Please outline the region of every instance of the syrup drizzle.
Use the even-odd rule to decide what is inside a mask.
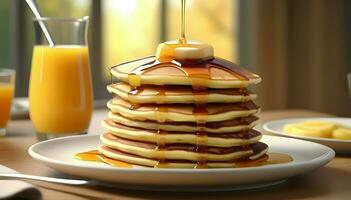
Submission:
[[[158,163],[157,164],[155,167],[160,167],[164,164],[166,164],[164,159],[164,155],[163,153],[166,149],[166,145],[164,140],[164,136],[168,133],[165,131],[160,129],[160,125],[166,122],[167,107],[163,104],[159,104],[164,102],[165,94],[165,89],[163,86],[159,91],[158,89],[158,93],[156,97],[157,104],[155,108],[155,116],[158,123],[158,128],[157,132],[155,136],[156,137],[156,141],[157,147],[156,145],[155,149],[157,152]]]
[[[205,128],[208,115],[208,112],[204,104],[201,105],[197,105],[195,108],[194,106],[193,115],[196,119],[196,130],[197,128],[196,135],[196,146],[197,144],[196,152],[201,153],[201,155],[202,155],[207,152],[207,143],[208,137],[206,131],[205,133]],[[196,165],[195,168],[207,168],[207,166],[206,161],[207,161],[205,156],[200,156]]]
[[[156,166],[153,167],[159,168],[166,167],[164,166],[168,163],[165,160],[164,153],[167,149],[165,144],[164,137],[167,133],[166,131],[162,130],[159,129],[156,134],[156,145],[155,149],[157,153],[158,162]]]
[[[141,87],[136,87],[134,88],[128,92],[128,99],[130,100],[131,104],[132,105],[128,108],[131,110],[134,110],[139,108],[140,106],[140,104],[134,103],[133,104],[134,100],[133,102],[132,100],[135,95],[139,95],[143,90],[143,88]]]
[[[244,83],[254,78],[258,78],[257,75],[253,74],[241,67],[237,64],[230,62],[220,58],[208,58],[204,60],[173,60],[165,59],[161,57],[158,60],[155,56],[153,60],[144,64],[134,68],[130,74],[128,74],[128,80],[129,84],[135,88],[141,86],[141,75],[146,75],[151,72],[159,68],[165,67],[173,67],[178,69],[190,78],[192,74],[197,73],[196,78],[189,79],[190,83],[194,82],[198,82],[201,86],[203,84],[202,81],[207,80],[207,83],[211,78],[211,69],[216,68],[227,72],[235,77]],[[144,59],[151,59],[148,57]]]

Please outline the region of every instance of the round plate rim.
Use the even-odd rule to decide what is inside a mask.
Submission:
[[[233,185],[221,185],[220,187],[216,186],[208,186],[210,187],[204,186],[179,187],[177,186],[173,187],[167,186],[169,187],[162,188],[151,185],[152,186],[138,185],[118,185],[109,183],[101,182],[100,182],[102,186],[107,186],[119,189],[129,190],[136,191],[134,190],[141,191],[152,191],[156,192],[160,191],[165,192],[179,192],[179,191],[187,193],[188,192],[194,192],[198,193],[207,192],[221,192],[236,191],[255,190],[263,188],[273,187],[286,183],[288,179],[281,179],[274,181],[270,181],[258,183],[251,184]]]
[[[153,168],[112,168],[109,166],[94,166],[84,165],[76,163],[69,163],[61,160],[50,158],[43,156],[35,151],[35,149],[44,144],[65,140],[72,139],[90,137],[99,137],[99,135],[79,135],[75,136],[70,136],[57,138],[45,141],[39,142],[30,146],[28,150],[29,155],[33,158],[42,162],[47,163],[69,167],[75,167],[87,169],[101,169],[111,171],[119,171],[135,173],[146,173],[144,172],[153,173],[207,173],[225,173],[239,171],[244,172],[255,171],[259,168],[255,167],[239,168],[227,168],[205,169],[187,169],[167,168],[162,170]],[[325,152],[321,155],[311,160],[307,161],[300,161],[296,163],[288,163],[272,165],[262,166],[258,169],[265,170],[271,170],[277,168],[282,169],[286,169],[305,166],[312,165],[327,161],[328,162],[335,157],[335,151],[331,148],[327,146],[313,142],[299,139],[283,137],[275,136],[263,135],[263,138],[282,138],[292,140],[299,142],[307,143],[311,143],[325,149]]]

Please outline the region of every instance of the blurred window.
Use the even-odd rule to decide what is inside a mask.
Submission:
[[[109,73],[108,68],[118,63],[137,58],[153,54],[159,41],[160,9],[160,0],[147,0],[149,1],[141,0],[102,0],[102,20],[103,24],[102,29],[103,57],[102,55],[103,67],[102,74],[105,78],[105,80],[109,80]]]
[[[94,85],[96,98],[102,98],[108,95],[103,86],[110,80],[108,68],[114,65],[125,61],[155,54],[158,43],[168,40],[178,39],[180,28],[180,0],[78,0],[37,0],[37,4],[42,16],[75,18],[89,15],[91,24],[89,34],[90,53]],[[237,33],[238,13],[238,0],[187,0],[186,24],[187,38],[208,43],[214,46],[216,56],[223,57],[234,61],[238,59],[237,49],[238,45]],[[17,70],[17,96],[26,96],[29,79],[31,56],[34,39],[32,21],[33,16],[23,0],[1,0],[0,5],[0,66],[8,66],[11,62],[13,67]],[[14,47],[12,51],[10,57],[10,49]]]
[[[164,40],[173,40],[178,39],[180,32],[180,0],[151,0],[147,1],[141,0],[103,0],[103,65],[106,69],[114,64],[133,59],[154,54],[158,43]],[[227,59],[233,60],[237,60],[237,25],[238,19],[237,5],[238,1],[228,0],[187,0],[186,25],[186,30],[187,38],[190,39],[208,43],[214,46],[216,55]],[[103,70],[104,77],[108,80],[108,70]],[[165,23],[165,27],[161,26]]]
[[[189,39],[198,40],[213,45],[216,57],[217,56],[231,60],[238,60],[237,47],[238,47],[237,40],[237,30],[238,16],[237,7],[238,1],[234,0],[187,0],[186,19],[186,34]],[[180,9],[180,1],[167,0],[167,40],[176,39],[180,36],[180,20],[181,16]]]
[[[9,68],[10,66],[10,27],[10,1],[8,0],[4,0],[6,1],[0,1],[0,68]]]

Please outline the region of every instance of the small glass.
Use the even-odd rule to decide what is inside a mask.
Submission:
[[[34,19],[34,23],[36,43],[33,49],[29,93],[30,116],[37,133],[38,140],[45,140],[68,135],[85,134],[89,126],[93,108],[93,96],[88,48],[86,39],[88,22],[88,17],[77,19],[47,18]],[[50,35],[54,45],[50,45],[46,39],[41,27],[44,24]]]
[[[4,136],[6,133],[6,126],[8,121],[9,121],[12,102],[14,94],[15,86],[15,71],[10,69],[0,69],[0,136]]]

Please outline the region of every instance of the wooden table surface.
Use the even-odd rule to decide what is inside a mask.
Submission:
[[[44,199],[61,199],[68,200],[73,199],[77,200],[82,199],[182,199],[253,199],[261,200],[288,199],[338,199],[351,199],[351,157],[338,155],[335,159],[325,166],[310,173],[295,177],[280,185],[268,188],[248,191],[226,192],[203,192],[199,193],[167,192],[158,192],[132,191],[99,187],[93,187],[89,188],[68,186],[38,182],[30,182],[39,187]],[[10,167],[20,172],[29,174],[59,177],[63,175],[30,158],[27,152],[28,147],[36,142],[33,127],[29,120],[12,120],[9,124],[7,137],[0,138],[0,164]],[[326,114],[300,110],[290,110],[288,111],[278,111],[262,112],[260,116],[262,123],[270,120],[291,117],[301,117],[326,116]],[[102,130],[99,123],[106,115],[106,111],[95,111],[90,130],[98,135]]]

